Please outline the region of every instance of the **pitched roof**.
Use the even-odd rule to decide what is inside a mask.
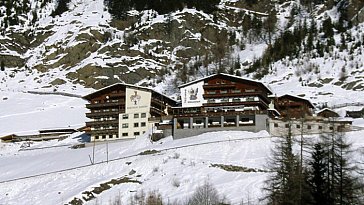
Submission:
[[[267,89],[267,91],[271,94],[273,93],[271,89],[267,86],[262,83],[262,82],[246,78],[245,78],[238,76],[228,74],[224,73],[220,73],[218,74],[213,74],[196,80],[183,84],[179,86],[178,87],[178,88],[182,88],[195,83],[218,76],[224,76],[237,79],[238,80],[242,80],[247,81],[258,84],[262,85],[263,87]]]
[[[173,102],[177,103],[177,101],[163,94],[153,90],[150,88],[140,86],[124,83],[117,83],[110,85],[100,89],[94,92],[89,94],[82,97],[83,99],[90,100],[93,96],[97,96],[100,93],[108,89],[110,89],[116,86],[124,86],[128,88],[132,88],[142,90],[149,91],[149,92],[158,94],[164,97],[169,100],[173,101]]]
[[[277,98],[282,98],[286,97],[295,99],[307,102],[311,108],[315,108],[315,106],[308,100],[304,98],[298,96],[287,94],[280,96]]]
[[[333,110],[328,108],[324,108],[316,112],[319,113],[320,113],[324,111],[328,111],[338,113]]]

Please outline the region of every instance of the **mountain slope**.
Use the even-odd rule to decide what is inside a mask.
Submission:
[[[4,71],[0,73],[1,89],[31,90],[36,89],[84,93],[89,92],[89,88],[99,88],[119,81],[153,87],[169,94],[175,94],[177,85],[184,82],[216,72],[226,72],[256,78],[263,78],[264,82],[281,91],[286,83],[292,85],[286,92],[294,92],[301,89],[308,90],[324,86],[344,94],[348,90],[363,90],[363,37],[360,31],[363,27],[363,4],[360,0],[350,1],[346,6],[345,1],[314,1],[310,3],[303,1],[253,1],[225,0],[220,2],[216,11],[209,13],[191,8],[180,8],[170,13],[160,14],[152,10],[129,10],[121,20],[110,15],[108,6],[101,0],[96,0],[91,3],[85,0],[71,0],[63,13],[55,15],[55,11],[64,0],[32,0],[13,8],[20,11],[18,20],[12,20],[14,25],[4,27],[5,22],[10,22],[6,5],[1,6],[1,24],[4,28],[1,37],[0,61],[5,62]],[[297,43],[288,43],[283,34],[298,31],[302,36]],[[334,26],[332,38],[327,37],[322,25],[330,17]],[[305,30],[304,25],[308,28],[317,27],[313,37]],[[314,99],[320,95],[309,95],[309,90],[305,95]],[[348,24],[348,18],[353,26],[337,26]],[[331,98],[340,98],[333,93]],[[299,89],[293,88],[293,81]],[[349,95],[356,92],[348,91]]]

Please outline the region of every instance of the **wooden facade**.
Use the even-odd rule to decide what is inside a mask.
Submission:
[[[266,112],[269,107],[270,100],[268,96],[272,94],[269,88],[260,82],[226,74],[215,74],[202,79],[185,84],[178,87],[181,89],[198,83],[203,82],[202,91],[203,89],[202,99],[203,103],[199,106],[191,107],[182,105],[182,107],[174,108],[173,113],[174,116],[198,115],[214,115],[223,112],[238,112],[242,113],[247,112],[247,113],[258,112]],[[182,91],[180,95],[183,95]]]
[[[107,87],[85,96],[83,97],[90,102],[85,106],[91,111],[85,115],[92,120],[86,122],[86,126],[90,128],[88,132],[91,136],[91,138],[96,137],[96,140],[117,139],[121,138],[119,131],[120,117],[126,110],[126,99],[127,101],[126,92],[127,88],[143,91],[151,94],[150,107],[149,113],[145,113],[144,117],[141,114],[140,118],[144,118],[147,120],[153,118],[155,119],[168,114],[170,107],[176,105],[176,101],[170,98],[148,88],[119,83]]]
[[[339,114],[332,110],[327,108],[326,108],[322,110],[317,112],[317,116],[319,117],[328,118],[335,118],[339,117]]]
[[[304,118],[308,116],[312,116],[314,106],[310,101],[303,98],[291,95],[284,95],[274,99],[274,105],[276,110],[281,114],[281,118],[294,118],[298,119],[300,118]]]

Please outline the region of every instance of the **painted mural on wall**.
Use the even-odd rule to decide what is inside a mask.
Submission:
[[[189,107],[202,106],[203,103],[205,103],[205,101],[203,97],[204,89],[203,91],[203,86],[204,82],[202,81],[191,85],[181,88],[181,92],[182,96],[181,95],[182,101],[182,106],[185,107]]]

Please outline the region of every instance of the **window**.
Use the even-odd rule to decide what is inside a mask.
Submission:
[[[134,116],[134,118],[139,118],[139,113],[135,113]]]
[[[207,91],[207,94],[216,94],[216,91]]]
[[[146,122],[141,122],[141,127],[145,127],[146,126]]]
[[[307,129],[311,129],[311,125],[307,125]]]
[[[240,98],[233,98],[233,100],[231,101],[236,102],[240,102],[241,101]]]
[[[141,118],[146,118],[146,113],[141,113]]]
[[[329,129],[332,130],[333,130],[333,127],[331,125]]]
[[[99,137],[100,136],[95,136],[95,140],[96,138],[98,141]]]
[[[134,136],[139,136],[141,134],[138,132],[134,132]]]
[[[122,117],[122,119],[128,119],[128,114],[123,114]]]
[[[289,124],[285,124],[285,128],[289,128]]]
[[[236,90],[232,90],[232,93],[240,93],[242,91],[239,89],[234,89]]]
[[[119,135],[115,135],[115,138],[119,138]]]
[[[255,101],[255,97],[248,97],[247,96],[246,101]]]
[[[229,99],[227,98],[223,98],[222,97],[221,102],[229,102]]]
[[[139,123],[134,123],[134,127],[139,127]]]
[[[320,126],[317,128],[321,129],[324,127]]]
[[[106,135],[104,135],[103,134],[102,139],[106,139]]]
[[[113,135],[109,135],[109,138],[112,139],[113,137]]]
[[[300,128],[300,125],[296,125],[296,128]]]
[[[226,90],[221,90],[220,92],[221,94],[225,94],[229,92]]]
[[[122,128],[128,128],[128,123],[123,123],[122,126]]]
[[[214,103],[215,101],[215,99],[208,99],[207,102],[210,103]]]
[[[123,138],[124,137],[128,136],[128,133],[122,133]]]
[[[278,123],[274,123],[274,127],[278,127]]]

